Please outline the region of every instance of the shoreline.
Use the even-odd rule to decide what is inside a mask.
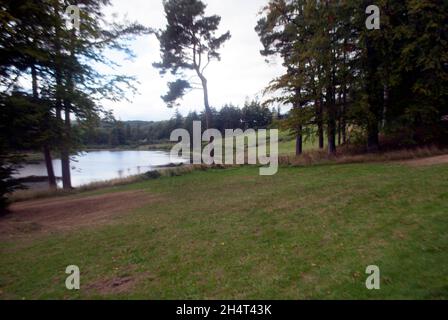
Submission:
[[[298,157],[294,156],[280,155],[279,160],[279,167],[303,167],[356,164],[365,163],[394,163],[400,165],[410,165],[415,161],[425,163],[425,159],[431,163],[431,159],[436,158],[444,158],[444,163],[448,162],[448,149],[419,148],[412,150],[408,150],[394,151],[374,154],[342,155],[330,158],[324,153],[320,153],[315,150],[304,154]],[[18,190],[9,196],[11,202],[18,202],[40,198],[46,198],[54,196],[67,195],[119,186],[127,185],[148,180],[152,180],[164,177],[170,177],[183,175],[197,170],[222,169],[235,167],[236,166],[208,165],[194,165],[187,162],[178,164],[172,163],[166,165],[154,166],[154,169],[142,174],[136,175],[132,175],[127,177],[89,183],[75,188],[69,191],[61,189],[53,190],[41,184],[46,182],[40,182],[41,188],[24,190]]]
[[[119,151],[166,151],[170,151],[173,145],[166,143],[159,144],[150,145],[130,146],[123,146],[111,147],[89,146],[84,149],[79,151],[79,153],[83,153],[104,151],[108,151],[112,152]],[[22,165],[31,164],[38,164],[44,162],[45,160],[42,152],[38,152],[26,150],[21,151],[16,151],[16,155],[22,155],[24,158],[23,162],[19,163]],[[59,155],[53,152],[52,154],[53,160],[60,160]],[[79,155],[75,153],[70,156],[74,156]]]

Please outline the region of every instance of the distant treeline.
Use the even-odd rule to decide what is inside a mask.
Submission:
[[[206,129],[206,120],[205,113],[190,112],[185,118],[177,110],[174,117],[166,121],[151,122],[139,121],[118,121],[111,117],[103,119],[98,126],[83,128],[79,128],[81,143],[88,146],[116,146],[146,144],[155,144],[168,141],[173,130],[183,128],[192,133],[193,121],[201,121],[202,125],[202,131]],[[272,124],[274,118],[279,117],[278,113],[273,111],[256,101],[245,103],[244,107],[240,108],[232,105],[226,105],[219,110],[212,108],[212,128],[220,130],[223,134],[226,129],[255,129],[266,128]]]

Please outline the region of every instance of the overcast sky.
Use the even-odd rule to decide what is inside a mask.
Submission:
[[[220,62],[213,62],[205,72],[209,82],[210,105],[219,109],[226,103],[230,103],[241,106],[247,98],[262,97],[262,91],[272,79],[281,74],[282,68],[279,62],[266,63],[264,58],[259,53],[262,47],[257,34],[254,30],[260,11],[268,0],[204,0],[207,5],[206,15],[218,14],[222,17],[221,32],[230,31],[232,37],[221,50],[222,58]],[[152,67],[152,63],[160,61],[160,55],[158,41],[154,36],[146,36],[138,39],[131,45],[137,57],[132,61],[119,61],[121,65],[120,73],[135,75],[140,83],[138,86],[139,94],[130,98],[131,102],[124,101],[117,103],[105,102],[104,106],[108,109],[112,109],[116,117],[124,121],[131,120],[164,120],[172,117],[174,110],[168,109],[160,97],[167,92],[167,79],[162,78],[157,70]],[[118,13],[120,18],[126,15],[129,20],[137,21],[146,26],[159,29],[164,27],[166,23],[163,9],[162,0],[112,0],[114,6],[108,9],[108,13]],[[179,110],[184,115],[193,110],[202,111],[203,107],[202,91],[196,90],[189,93],[181,102]]]

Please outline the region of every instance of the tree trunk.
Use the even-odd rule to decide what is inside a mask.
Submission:
[[[317,116],[318,135],[319,143],[319,149],[324,149],[324,136],[323,119],[323,115],[322,102],[318,100],[316,100]]]
[[[297,125],[296,147],[296,156],[300,156],[303,152],[303,132],[302,134],[303,127],[303,123],[301,117],[302,116],[299,116],[299,122]],[[301,91],[302,91],[300,87],[297,87],[295,91],[295,98],[297,101],[294,106],[294,108],[300,113],[298,114],[301,115],[302,109],[302,105],[301,101],[302,101]]]
[[[323,150],[325,147],[324,134],[324,130],[322,122],[320,125],[319,123],[319,129],[318,127],[319,133],[318,133],[319,135],[319,149]]]
[[[381,114],[380,116],[382,105],[381,99],[378,99],[378,93],[371,91],[369,95],[370,118],[368,118],[367,129],[367,152],[374,152],[378,151],[380,147],[379,140],[379,126],[381,119]],[[382,96],[383,92],[382,91],[379,92]]]
[[[334,155],[336,152],[336,114],[334,101],[335,101],[333,92],[331,88],[330,88],[328,89],[327,90],[327,107],[328,121],[327,125],[328,143],[328,151],[329,155]]]
[[[61,157],[62,175],[63,189],[68,190],[72,189],[71,179],[70,166],[70,155],[68,151],[64,149],[61,153]]]
[[[303,136],[301,132],[302,130],[302,126],[299,127],[299,132],[296,137],[296,156],[298,156],[302,154],[303,152]]]
[[[347,77],[348,77],[347,73],[345,73],[343,79],[342,103],[341,112],[341,118],[342,138],[342,142],[345,146],[347,142],[347,123],[346,119],[347,103],[347,93],[348,95],[347,88],[347,84],[348,82]],[[348,62],[347,59],[348,53],[347,42],[347,38],[344,39],[343,52],[343,58],[344,70],[348,70],[348,65],[347,67]]]
[[[211,129],[212,123],[212,114],[209,102],[208,88],[208,84],[207,79],[198,71],[198,76],[199,76],[202,83],[203,88],[204,100],[205,113],[206,121],[206,129]],[[212,136],[209,141],[209,143],[211,146],[214,142],[214,138]],[[213,159],[215,155],[214,148],[211,152],[210,156],[211,156]]]
[[[369,112],[367,120],[367,148],[368,152],[375,152],[379,150],[379,125],[381,121],[384,104],[384,88],[381,77],[378,72],[378,69],[381,64],[380,58],[380,54],[369,37],[366,37],[365,43],[367,54],[367,74],[366,91],[368,95],[368,102]]]
[[[70,164],[70,151],[68,145],[68,141],[70,141],[71,128],[70,113],[69,105],[65,105],[65,117],[64,121],[65,131],[65,139],[66,141],[63,146],[61,152],[61,160],[62,174],[63,188],[67,190],[72,189],[71,179]]]
[[[379,149],[379,128],[378,123],[373,122],[369,124],[368,130],[368,134],[367,151],[370,152],[377,152]]]
[[[67,100],[64,100],[64,136],[63,138],[64,142],[61,149],[61,160],[62,176],[63,188],[67,190],[72,189],[71,179],[70,162],[70,152],[71,130],[70,107],[71,103]]]
[[[389,98],[390,92],[389,94],[389,89],[388,85],[384,85],[384,99],[382,117],[382,129],[385,129],[387,121],[388,106]]]
[[[347,88],[344,84],[343,100],[342,113],[341,121],[342,131],[342,141],[344,145],[347,143],[347,124],[346,119],[347,101]]]
[[[338,126],[338,146],[341,146],[342,144],[342,117],[340,114],[339,118],[337,126]]]
[[[331,111],[329,112],[328,129],[328,151],[329,155],[334,155],[336,152],[336,122],[334,117],[334,113]]]
[[[50,149],[46,144],[43,149],[43,150],[48,177],[49,183],[50,188],[55,189],[57,186],[56,179],[54,171],[53,163],[51,154],[51,150]]]
[[[61,134],[60,129],[61,131],[63,126],[62,113],[62,102],[60,97],[58,93],[56,93],[56,109],[55,107],[56,113],[56,118],[58,126],[58,130],[59,146],[64,145],[64,136]],[[59,79],[58,72],[56,72],[56,75],[57,83],[59,82],[58,79]],[[61,165],[62,163],[62,151],[61,153]],[[62,175],[64,178],[64,172],[62,169]],[[59,87],[59,84],[56,85]],[[57,91],[60,89],[56,89]],[[61,149],[58,150],[61,151]]]
[[[48,180],[50,188],[56,188],[57,184],[56,183],[56,178],[54,173],[54,169],[51,155],[51,151],[47,144],[45,142],[43,149],[43,155],[44,155],[47,172]],[[39,99],[38,86],[37,75],[37,71],[35,65],[32,65],[31,69],[32,77],[32,83],[33,99],[36,101],[40,100]],[[49,116],[46,111],[45,116],[45,117],[49,117]]]
[[[35,65],[33,65],[31,66],[32,80],[32,85],[33,99],[36,103],[38,101],[39,97],[38,88],[37,75],[37,71]]]
[[[211,109],[209,104],[208,85],[207,79],[203,76],[201,74],[200,78],[202,83],[203,88],[204,102],[205,111],[206,121],[206,129],[210,129],[212,124],[212,120]]]
[[[61,43],[61,22],[59,18],[55,23],[55,31],[56,35],[54,40],[55,48],[55,59],[54,63],[56,86],[56,104],[55,108],[59,134],[58,136],[60,144],[62,174],[63,188],[66,189],[71,189],[70,165],[69,160],[68,142],[66,139],[66,132],[64,132],[64,128],[70,120],[70,116],[65,115],[66,119],[64,122],[62,118],[63,102],[63,95],[65,88],[63,82]],[[53,1],[53,7],[54,13],[56,17],[59,17],[60,7],[58,1]]]
[[[62,148],[61,155],[61,161],[63,181],[63,188],[68,190],[72,189],[71,177],[70,164],[70,149],[72,140],[71,121],[70,117],[72,108],[72,98],[71,96],[74,92],[75,86],[73,76],[71,72],[67,75],[66,84],[66,88],[68,92],[68,96],[64,100],[64,108],[65,114],[64,118],[65,136],[65,142]],[[70,44],[70,58],[74,60],[75,58],[75,50],[74,46],[76,35],[73,29],[71,33]]]

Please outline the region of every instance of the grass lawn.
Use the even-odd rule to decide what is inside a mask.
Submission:
[[[49,299],[107,298],[180,299],[388,299],[396,298],[448,299],[448,165],[414,168],[392,164],[357,164],[359,165],[320,166],[301,168],[281,168],[277,176],[259,177],[258,168],[250,167],[195,172],[181,177],[166,178],[100,191],[109,192],[144,190],[160,200],[116,217],[111,224],[94,226],[68,232],[13,239],[0,243],[0,298]],[[81,269],[81,290],[74,292],[65,290],[65,267],[75,264]],[[382,278],[380,291],[369,291],[365,287],[367,265],[379,265]],[[120,279],[132,280],[133,285],[116,291],[106,286],[113,282],[120,289]]]
[[[279,130],[278,135],[278,151],[279,155],[296,155],[296,139],[295,135],[287,131],[283,130]],[[247,137],[254,140],[253,142],[246,140],[245,143],[245,149],[252,149],[256,155],[258,143],[258,138],[265,139],[267,147],[268,153],[269,151],[270,143],[269,139],[266,139],[266,135],[259,136],[256,134],[248,134]],[[318,143],[317,139],[304,139],[303,144],[303,150],[308,151],[318,149]],[[232,143],[233,138],[223,138],[223,140],[219,140],[214,143],[216,148],[221,147],[223,151],[223,155],[225,155],[225,150],[224,146],[229,143]],[[236,141],[234,141],[234,150],[242,150],[236,145]]]
[[[289,132],[282,130],[280,131],[279,132],[279,154],[282,155],[295,155],[296,151],[296,140],[295,136],[290,134]],[[303,151],[307,151],[315,149],[317,149],[319,145],[318,146],[318,141],[317,139],[311,140],[313,139],[304,139],[303,144]]]

